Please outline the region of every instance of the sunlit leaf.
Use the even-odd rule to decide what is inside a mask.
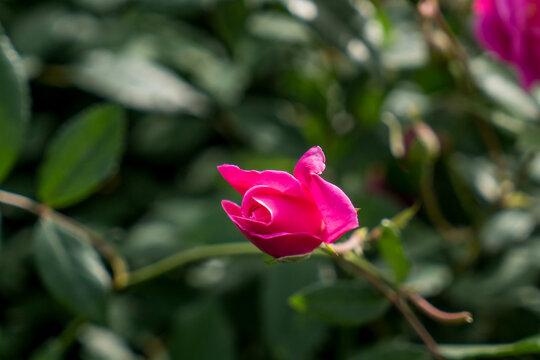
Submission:
[[[499,69],[491,62],[484,58],[479,57],[471,61],[471,70],[474,79],[482,91],[489,97],[509,111],[519,116],[529,119],[537,119],[540,113],[538,106],[532,98],[518,85],[517,81],[510,80],[507,76],[503,75]]]
[[[107,359],[130,360],[142,360],[142,358],[134,353],[129,347],[127,343],[116,333],[106,328],[92,325],[85,325],[79,332],[79,340],[82,344],[84,357],[85,360],[100,360]]]
[[[151,61],[137,56],[119,55],[110,52],[100,51],[95,51],[87,54],[81,62],[72,68],[73,80],[78,87],[119,103],[129,108],[138,110],[168,113],[180,113],[184,112],[201,115],[208,111],[208,99],[167,68]]]
[[[498,251],[508,246],[525,240],[530,236],[536,225],[536,221],[534,215],[524,210],[511,209],[498,212],[485,223],[481,231],[480,236],[483,246],[490,251]]]
[[[447,267],[443,265],[433,263],[431,264],[419,264],[412,267],[406,282],[407,287],[414,289],[419,294],[425,297],[434,296],[439,294],[450,285],[453,278],[451,270]]]
[[[398,230],[389,224],[383,224],[381,237],[378,241],[378,245],[382,255],[393,271],[397,281],[403,281],[407,276],[410,265],[404,251],[398,231]]]
[[[111,280],[98,254],[85,234],[63,228],[51,220],[41,219],[37,226],[34,241],[34,257],[39,274],[45,285],[57,300],[75,312],[97,321],[104,321],[106,305],[111,285]]]
[[[124,147],[125,125],[124,111],[119,107],[112,105],[100,105],[89,108],[70,120],[49,145],[45,158],[40,170],[38,195],[42,201],[53,207],[63,207],[71,205],[85,198],[98,188],[102,182],[110,176],[117,166]]]
[[[311,35],[309,27],[297,20],[284,14],[280,13],[267,12],[252,15],[248,20],[248,27],[253,34],[267,39],[285,42],[296,43],[304,43],[309,42]]]

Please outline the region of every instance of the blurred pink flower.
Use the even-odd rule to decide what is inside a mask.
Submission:
[[[221,201],[225,211],[244,236],[262,251],[276,258],[307,254],[311,252],[322,243],[332,243],[346,232],[358,227],[358,221],[356,211],[346,194],[338,187],[324,180],[319,175],[325,170],[325,158],[322,149],[317,146],[308,150],[298,162],[294,170],[294,176],[286,172],[270,170],[264,171],[245,171],[234,165],[223,164],[217,168],[226,181],[244,197],[240,206],[228,200]]]
[[[533,83],[540,78],[540,0],[474,0],[473,9],[476,14],[475,27],[476,36],[482,45],[504,61],[511,64],[517,69],[522,85],[529,91]]]

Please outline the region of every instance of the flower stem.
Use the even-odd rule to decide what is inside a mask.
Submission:
[[[155,278],[167,272],[192,262],[203,260],[210,258],[223,256],[236,255],[241,255],[260,254],[260,250],[248,242],[243,242],[239,243],[233,243],[210,245],[202,246],[189,249],[180,252],[165,258],[164,259],[131,272],[124,287],[135,285]]]

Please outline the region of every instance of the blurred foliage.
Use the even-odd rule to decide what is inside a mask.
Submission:
[[[328,156],[325,178],[341,186],[359,209],[360,226],[383,229],[380,244],[366,243],[365,255],[382,271],[448,311],[471,310],[474,324],[444,325],[422,318],[438,343],[499,344],[443,347],[445,357],[458,359],[517,355],[528,360],[540,355],[540,231],[540,91],[522,91],[511,71],[482,52],[471,37],[470,0],[442,1],[442,12],[469,56],[468,67],[448,49],[448,35],[418,13],[413,1],[383,0],[0,0],[0,187],[42,201],[92,229],[120,251],[132,271],[181,251],[201,245],[245,241],[219,206],[220,199],[240,199],[215,170],[218,164],[231,163],[246,169],[292,169],[296,160],[309,146],[320,145]],[[8,206],[2,206],[0,249],[0,359],[163,359],[426,359],[430,357],[404,319],[364,283],[352,279],[329,260],[317,257],[295,264],[264,264],[264,256],[220,257],[178,268],[150,281],[114,292],[109,273],[113,270],[102,248],[91,238]],[[413,210],[392,222],[388,220],[417,202],[422,205],[413,219]]]

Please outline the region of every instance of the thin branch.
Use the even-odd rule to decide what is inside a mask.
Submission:
[[[521,186],[525,179],[527,175],[531,161],[533,160],[536,153],[533,151],[527,151],[523,156],[519,163],[517,171],[516,170],[514,181],[516,189],[517,189]]]
[[[409,298],[418,309],[435,321],[447,324],[452,324],[473,323],[472,313],[466,311],[451,313],[443,311],[437,308],[420,295],[411,292],[408,295]]]
[[[122,288],[126,286],[128,270],[126,263],[113,246],[109,243],[100,235],[94,231],[80,223],[54,210],[46,205],[42,204],[24,196],[3,190],[0,190],[0,203],[15,207],[29,212],[41,218],[48,218],[64,228],[72,232],[88,236],[94,246],[107,261],[110,265],[113,273],[114,284],[116,288]]]
[[[431,221],[439,230],[443,235],[447,234],[453,230],[453,226],[447,221],[442,212],[434,190],[433,171],[433,164],[430,163],[423,166],[420,182],[420,194],[426,210],[426,213]]]
[[[409,323],[426,346],[434,358],[438,360],[444,360],[444,357],[439,353],[437,344],[431,335],[423,325],[407,303],[400,295],[400,294],[390,287],[375,271],[376,271],[372,265],[351,253],[348,253],[344,256],[334,255],[328,251],[327,253],[334,257],[342,267],[360,275],[368,281],[392,303],[399,310]]]
[[[12,206],[29,212],[39,217],[43,217],[49,214],[52,210],[52,209],[29,198],[21,195],[6,191],[0,189],[0,203]]]

